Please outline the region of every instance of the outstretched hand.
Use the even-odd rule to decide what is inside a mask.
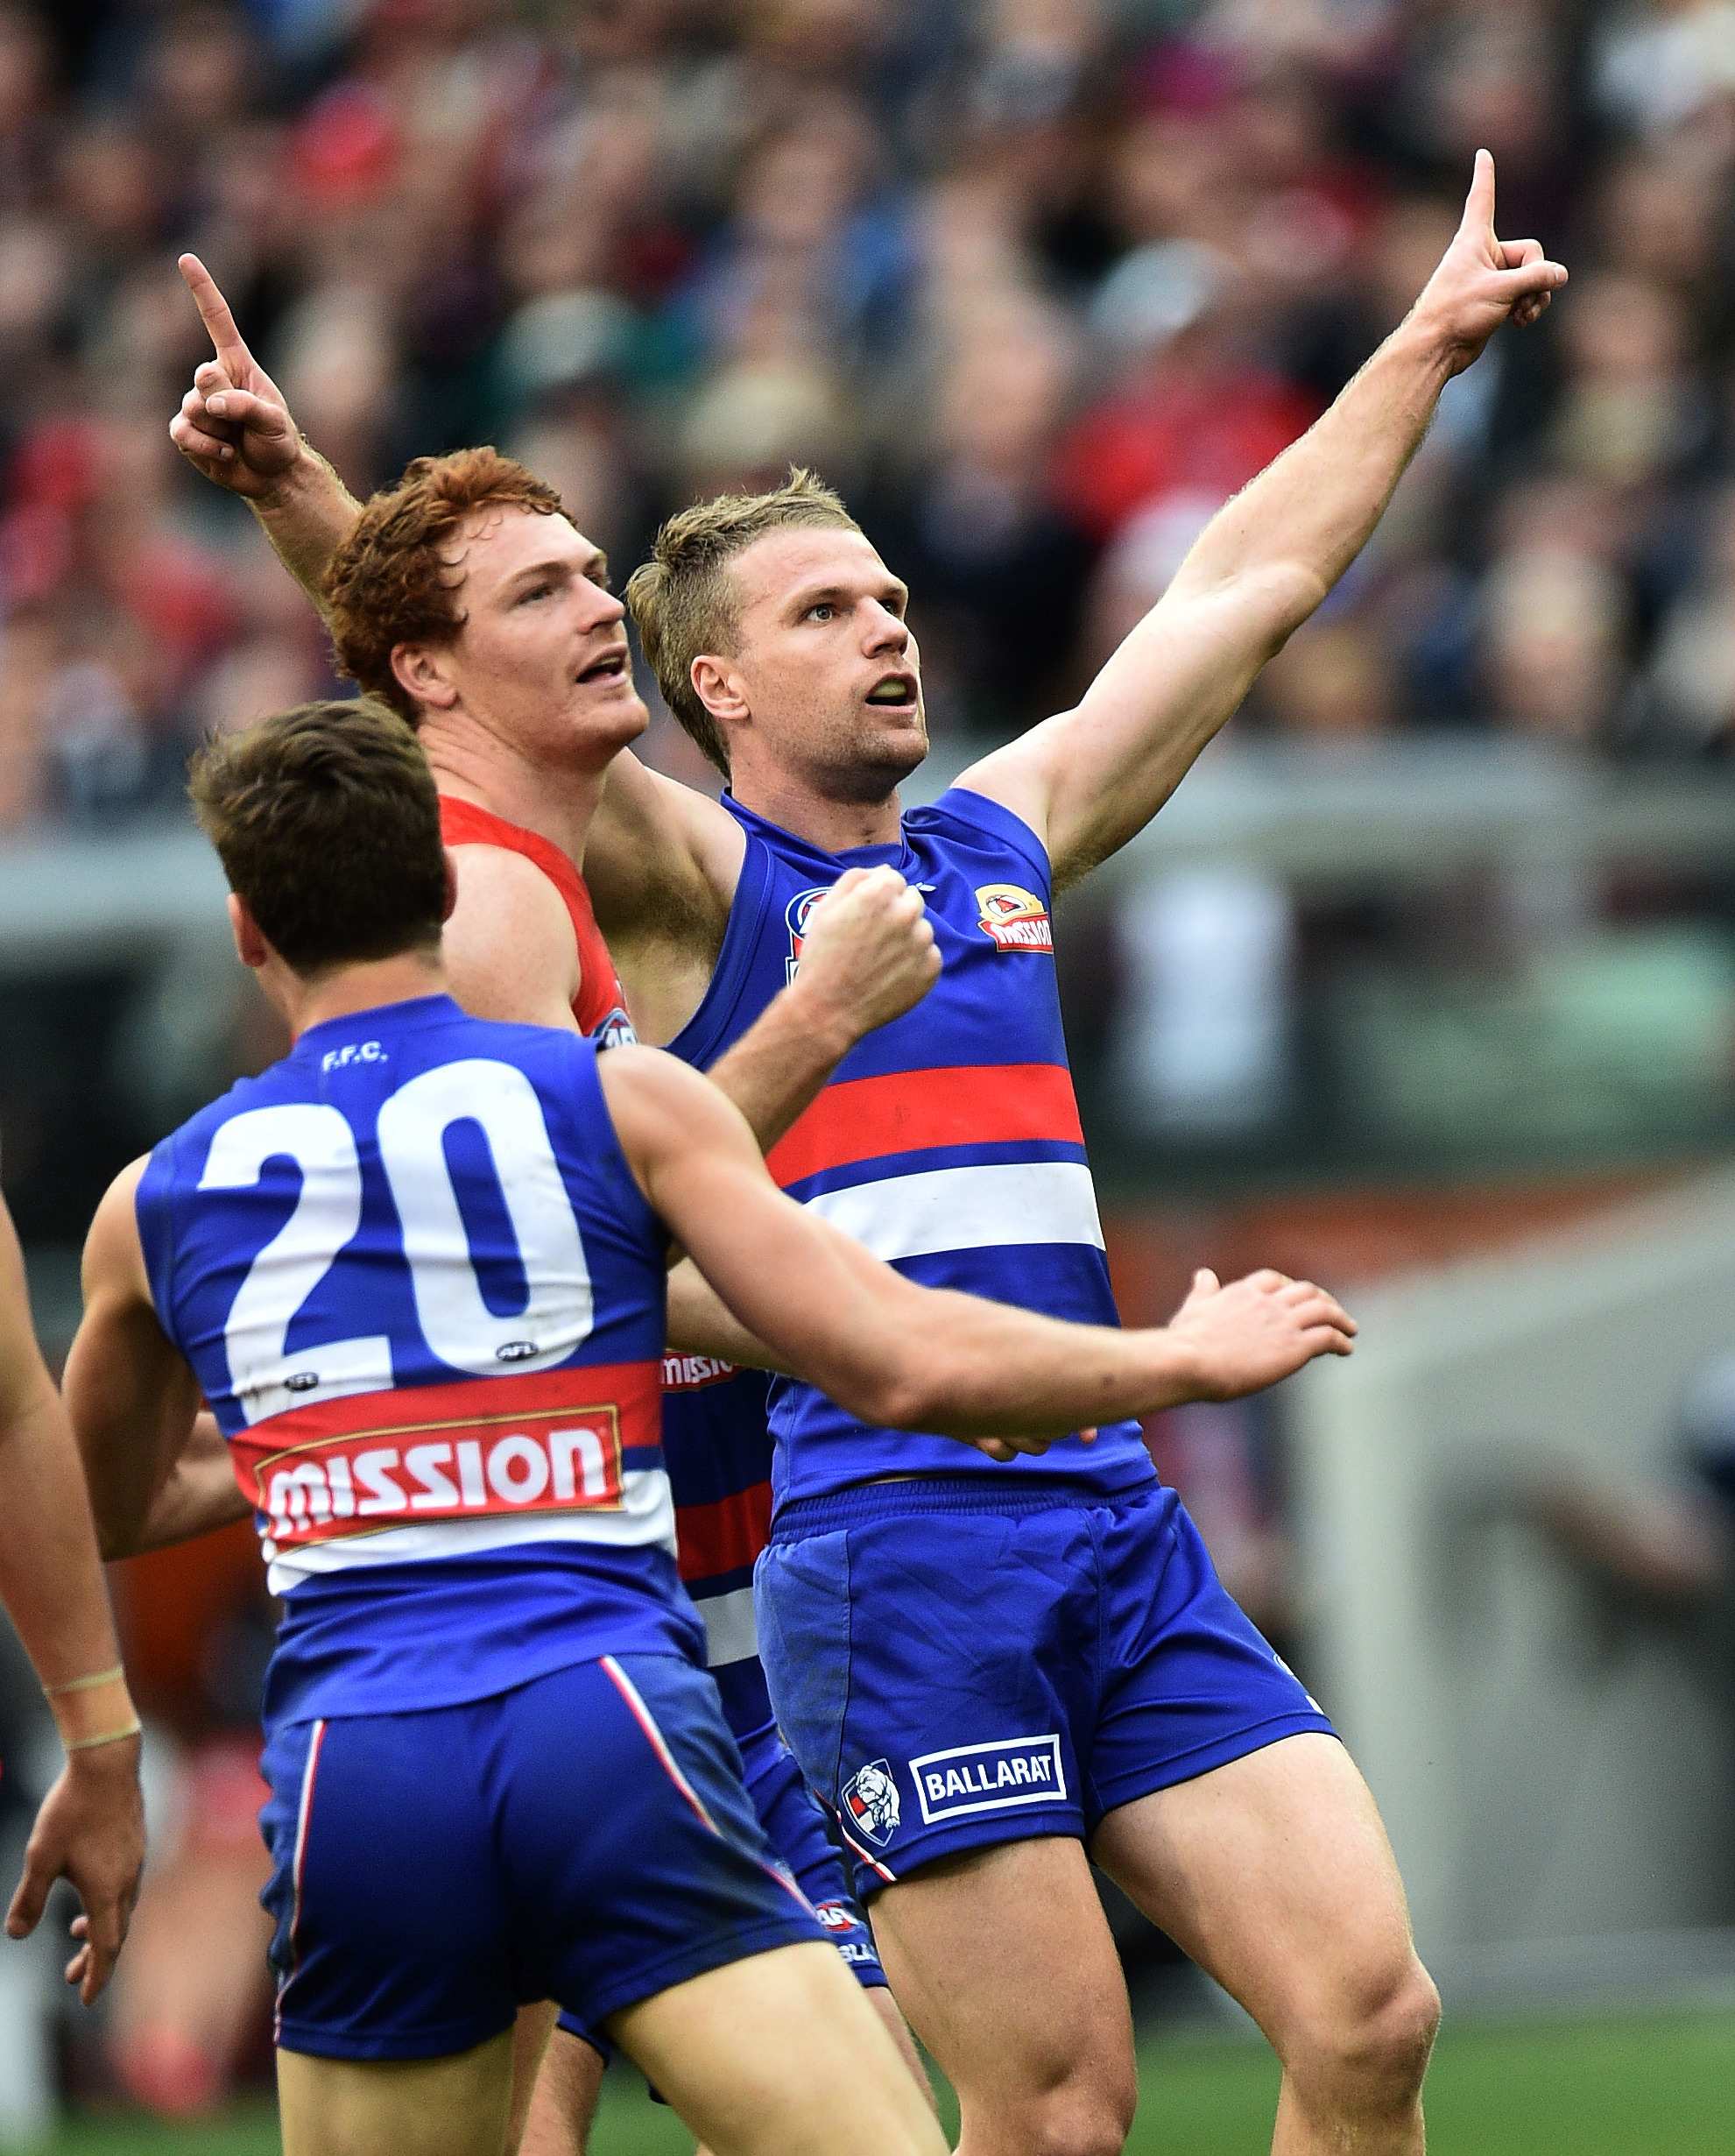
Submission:
[[[178,265],[212,342],[215,357],[201,365],[168,430],[175,447],[206,477],[247,499],[262,499],[275,489],[300,454],[300,436],[280,391],[252,356],[216,283],[196,255],[182,254]]]
[[[1547,307],[1554,292],[1567,283],[1567,269],[1545,256],[1541,243],[1534,238],[1501,242],[1495,231],[1495,167],[1491,152],[1478,149],[1460,228],[1415,304],[1412,319],[1442,338],[1453,375],[1471,365],[1496,329],[1509,320],[1521,327],[1534,322]]]
[[[1238,1397],[1281,1381],[1322,1354],[1351,1354],[1358,1325],[1334,1297],[1314,1284],[1267,1269],[1224,1286],[1209,1269],[1195,1273],[1191,1290],[1167,1327],[1170,1336],[1187,1344],[1193,1361],[1196,1398],[1222,1401]]]

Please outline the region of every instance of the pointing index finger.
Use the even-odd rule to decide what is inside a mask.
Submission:
[[[1495,173],[1493,157],[1485,148],[1479,148],[1475,154],[1473,174],[1466,201],[1463,222],[1463,230],[1492,230],[1495,212]]]
[[[214,279],[197,256],[187,252],[179,257],[178,268],[192,295],[219,360],[230,369],[250,365],[250,356],[228,305]]]

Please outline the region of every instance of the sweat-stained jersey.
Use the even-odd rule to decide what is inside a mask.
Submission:
[[[154,1149],[137,1194],[140,1236],[160,1323],[189,1362],[229,1443],[285,1613],[265,1693],[267,1721],[428,1709],[481,1699],[602,1654],[699,1653],[698,1628],[674,1565],[674,1511],[659,1442],[666,1241],[623,1156],[599,1086],[596,1043],[558,1029],[482,1022],[435,994],[363,1011],[311,1028],[286,1058],[195,1115]]]
[[[537,833],[512,823],[476,804],[443,794],[440,797],[442,838],[448,848],[473,844],[490,845],[521,854],[534,863],[553,884],[566,907],[575,936],[580,966],[580,988],[571,1009],[580,1030],[610,1047],[636,1041],[613,962],[596,921],[588,890],[576,867],[563,852]]]
[[[908,1276],[1094,1325],[1118,1323],[1068,1064],[1053,961],[1049,868],[1042,845],[1021,819],[982,795],[956,787],[935,804],[906,814],[899,843],[829,854],[723,797],[746,834],[744,859],[717,966],[701,1008],[672,1048],[701,1068],[716,1061],[756,1020],[798,966],[808,914],[847,868],[889,863],[923,893],[942,961],[942,974],[924,1000],[859,1043],[768,1160],[779,1184]],[[779,1504],[890,1476],[929,1474],[992,1477],[996,1489],[1052,1481],[1110,1494],[1152,1482],[1154,1474],[1136,1422],[1104,1426],[1088,1446],[1074,1437],[1005,1465],[949,1439],[866,1427],[805,1382],[777,1378],[770,1393]]]

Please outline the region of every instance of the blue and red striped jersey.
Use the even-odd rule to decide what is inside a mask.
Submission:
[[[476,1699],[604,1652],[698,1650],[697,1625],[674,1573],[673,1503],[659,1440],[666,1240],[622,1155],[601,1090],[593,1042],[553,1029],[483,1022],[441,994],[363,1010],[309,1029],[281,1063],[238,1085],[158,1145],[139,1185],[136,1212],[157,1311],[215,1411],[286,1610],[265,1697],[271,1718],[407,1711]]]
[[[690,1062],[709,1066],[746,1030],[799,966],[806,917],[845,869],[888,862],[923,892],[943,963],[940,978],[921,1004],[857,1045],[822,1093],[768,1158],[773,1173],[789,1192],[920,1283],[962,1290],[1080,1323],[1118,1323],[1096,1201],[1069,1072],[1053,960],[1050,867],[1038,838],[1017,816],[970,790],[954,788],[936,803],[906,814],[898,843],[829,854],[724,797],[747,836],[742,873],[710,990],[673,1048]],[[1154,1474],[1136,1422],[1104,1426],[1088,1446],[1073,1438],[1006,1467],[940,1436],[867,1428],[806,1383],[779,1378],[770,1388],[777,1500],[810,1496],[891,1475],[928,1473],[1066,1481],[1103,1491],[1150,1481]]]

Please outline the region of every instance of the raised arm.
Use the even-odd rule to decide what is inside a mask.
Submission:
[[[1160,603],[1129,634],[1076,708],[1056,716],[972,767],[960,782],[1012,809],[1046,841],[1058,887],[1075,880],[1126,842],[1156,814],[1273,654],[1316,608],[1368,540],[1426,432],[1446,381],[1471,364],[1502,322],[1534,321],[1568,274],[1532,240],[1503,243],[1495,236],[1493,160],[1479,151],[1460,230],[1404,322],[1387,338],[1319,421],[1218,512],[1195,542]]]
[[[39,1812],[5,1927],[17,1939],[34,1929],[56,1878],[69,1878],[83,1905],[79,1947],[66,1972],[88,2005],[105,1985],[124,1935],[144,1856],[143,1813],[138,1785],[139,1727],[123,1674],[74,1439],[32,1330],[22,1259],[10,1218],[0,1205],[0,1597],[33,1665],[67,1750],[65,1768]]]
[[[203,477],[246,499],[275,551],[317,607],[321,606],[323,572],[359,514],[359,506],[334,469],[300,434],[277,385],[254,359],[217,285],[196,255],[181,255],[178,265],[213,343],[215,357],[200,366],[168,432],[177,449]]]
[[[654,1051],[629,1049],[602,1059],[602,1082],[625,1154],[645,1194],[740,1320],[800,1373],[853,1413],[877,1425],[949,1434],[1004,1453],[1082,1428],[1195,1398],[1231,1396],[1275,1382],[1322,1353],[1349,1353],[1354,1324],[1322,1290],[1271,1273],[1224,1290],[1204,1275],[1170,1327],[1134,1332],[1066,1323],[969,1295],[918,1287],[775,1189],[740,1114],[692,1071]]]

